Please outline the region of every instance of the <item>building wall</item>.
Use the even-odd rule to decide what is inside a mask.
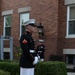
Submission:
[[[67,41],[70,42],[70,40],[66,40],[65,36],[66,32],[66,6],[64,4],[64,0],[21,0],[23,1],[19,0],[1,0],[1,22],[0,20],[1,25],[0,25],[1,27],[0,28],[2,28],[1,31],[1,36],[3,33],[3,19],[2,12],[4,11],[13,10],[12,19],[12,27],[11,31],[14,41],[14,45],[19,45],[19,40],[18,40],[20,32],[20,24],[19,19],[20,19],[18,11],[19,8],[30,7],[31,7],[30,14],[30,18],[35,18],[37,22],[38,25],[41,22],[44,27],[44,31],[45,33],[44,37],[46,49],[45,54],[45,59],[48,60],[50,55],[55,54],[62,54],[63,48],[64,46],[65,48],[71,44],[67,43]],[[37,33],[35,36],[36,40],[38,40],[37,35],[38,37]],[[66,41],[66,45],[64,44]]]
[[[67,18],[66,20],[67,14],[66,16],[67,12],[67,9],[65,5],[64,4],[64,0],[59,0],[58,14],[58,36],[57,41],[58,39],[58,43],[57,46],[58,44],[57,48],[58,48],[57,54],[59,54],[59,55],[63,53],[63,50],[65,43],[66,38],[65,40],[66,32],[66,22]]]
[[[74,4],[74,2],[72,3],[72,1],[68,0],[59,0],[59,17],[58,22],[59,20],[58,27],[58,54],[63,53],[63,49],[75,49],[75,45],[74,47],[75,41],[74,43],[75,38],[66,38],[67,24],[67,6],[69,1],[69,5],[70,4]],[[66,2],[66,6],[65,4]],[[62,10],[61,11],[61,9],[62,9]],[[74,1],[74,0],[73,0],[73,1]]]

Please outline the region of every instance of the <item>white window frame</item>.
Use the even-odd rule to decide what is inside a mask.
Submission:
[[[5,29],[6,25],[5,27],[6,21],[6,16],[12,16],[10,15],[5,15],[4,18],[4,23],[3,32],[3,36],[6,37],[5,33]]]
[[[30,13],[29,12],[24,12],[26,13],[20,13],[20,37],[22,35],[21,32],[22,30],[21,29],[22,23],[21,25],[22,21],[22,15],[27,14],[28,13],[29,15],[27,20],[29,20],[30,16]]]
[[[69,17],[70,13],[70,7],[71,7],[75,6],[75,5],[71,5],[67,6],[67,21],[66,34],[66,38],[75,38],[75,34],[69,34],[69,22],[70,20],[69,19],[70,15]]]
[[[3,36],[5,36],[5,15],[4,17],[4,26],[3,31],[4,29],[3,33]]]

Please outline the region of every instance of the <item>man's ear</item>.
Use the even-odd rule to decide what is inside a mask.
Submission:
[[[27,26],[26,25],[26,29],[29,29],[31,27]]]

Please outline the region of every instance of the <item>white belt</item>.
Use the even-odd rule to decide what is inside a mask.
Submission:
[[[30,50],[30,53],[35,53],[35,50]]]
[[[39,51],[37,52],[41,52],[43,51]]]

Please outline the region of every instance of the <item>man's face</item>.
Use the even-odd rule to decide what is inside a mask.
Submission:
[[[33,32],[37,32],[37,28],[29,25],[26,27],[27,29],[28,30],[33,33]]]

